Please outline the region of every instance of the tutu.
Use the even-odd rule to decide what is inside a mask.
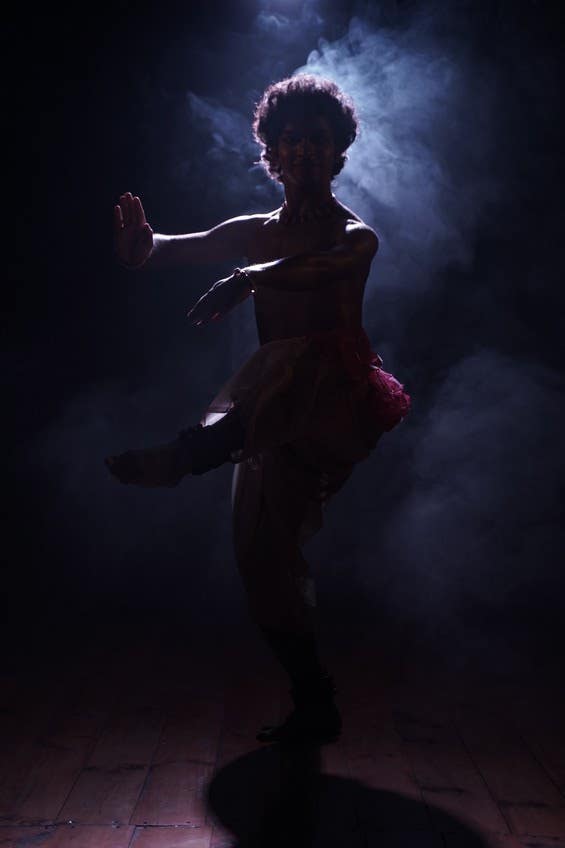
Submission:
[[[333,349],[337,352],[341,364],[353,382],[368,381],[370,389],[368,396],[371,409],[373,422],[376,428],[385,432],[392,430],[408,413],[411,403],[410,395],[404,392],[404,386],[391,374],[383,370],[381,366],[382,360],[371,348],[369,339],[365,331],[361,330],[358,334],[347,334],[342,331],[333,331],[326,333],[317,333],[309,336],[315,348],[323,354],[331,356]]]
[[[402,384],[391,374],[382,369],[380,357],[373,351],[367,333],[362,329],[357,332],[338,330],[311,333],[307,335],[276,340],[262,345],[226,382],[207,408],[200,422],[204,426],[211,425],[236,406],[246,429],[246,437],[242,458],[249,457],[273,445],[287,443],[306,437],[316,438],[316,434],[332,428],[333,422],[339,420],[342,409],[346,407],[351,416],[348,420],[357,422],[363,432],[367,448],[371,449],[382,433],[392,430],[409,412],[411,401]]]

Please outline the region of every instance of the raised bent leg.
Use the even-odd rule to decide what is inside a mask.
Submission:
[[[105,461],[110,472],[121,482],[147,487],[172,487],[177,485],[186,474],[199,475],[219,466],[231,459],[231,454],[240,450],[244,443],[245,431],[235,408],[216,423],[205,427],[200,424],[180,432],[178,438],[172,442],[146,449],[129,451],[118,456],[108,457]]]

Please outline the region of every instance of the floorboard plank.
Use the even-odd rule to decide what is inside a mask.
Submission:
[[[416,831],[406,830],[398,830],[394,832],[385,832],[378,830],[368,830],[366,836],[366,843],[367,848],[445,848],[445,844],[440,834],[436,833],[417,830]]]
[[[556,734],[545,728],[539,727],[534,729],[523,731],[522,738],[532,754],[546,772],[560,792],[565,802],[565,740]]]
[[[27,848],[35,845],[42,847],[48,845],[48,841],[55,829],[55,826],[27,825],[28,826],[16,825],[2,825],[0,828],[0,848]]]
[[[114,712],[99,741],[81,772],[60,813],[61,820],[87,824],[103,824],[128,823],[145,781],[152,756],[157,744],[162,724],[160,710],[152,707],[148,708],[141,702],[137,711],[132,711],[128,698],[124,698]]]
[[[484,833],[480,834],[480,841],[478,844],[476,839],[459,833],[447,833],[445,836],[445,848],[565,848],[565,842],[557,838],[549,837],[520,837],[512,835]]]
[[[61,809],[85,763],[92,748],[92,739],[88,737],[75,737],[55,736],[37,740],[34,745],[35,752],[34,761],[28,773],[15,804],[14,817],[19,823],[51,823],[57,820]]]
[[[202,827],[206,822],[206,810],[203,798],[205,789],[213,775],[213,766],[200,763],[186,762],[168,762],[154,765],[150,768],[149,774],[138,802],[131,816],[130,823],[138,825],[191,825]]]
[[[125,711],[119,710],[112,715],[111,720],[105,729],[88,762],[88,766],[100,768],[112,768],[131,763],[149,764],[155,750],[160,735],[162,724],[161,710],[152,708],[146,709],[141,705]]]
[[[499,714],[480,712],[463,707],[458,710],[457,726],[466,747],[508,822],[513,833],[518,835],[565,837],[565,806],[561,794],[512,727],[512,723]]]
[[[35,682],[27,678],[3,681],[3,705],[1,721],[2,729],[1,735],[2,765],[0,776],[0,821],[9,822],[18,820],[18,803],[34,781],[32,770],[45,757],[44,742],[52,730],[53,723],[65,710],[68,697],[67,687],[62,685],[55,680],[46,681],[40,676]]]
[[[363,720],[358,712],[356,725],[351,727],[343,742],[346,748],[350,779],[373,791],[357,796],[356,807],[359,820],[367,830],[388,830],[400,827],[404,829],[427,830],[432,826],[419,786],[416,781],[410,764],[402,747],[402,743],[392,723],[388,710],[380,711],[376,709],[375,714]]]
[[[137,826],[135,830],[135,834],[130,848],[210,848],[212,829],[207,826],[196,827],[176,826],[156,826],[143,827]]]
[[[534,699],[522,695],[512,713],[514,727],[536,759],[565,799],[565,703],[557,696]]]
[[[129,848],[133,835],[134,828],[128,826],[124,827],[112,826],[79,826],[62,824],[48,828],[28,827],[0,828],[0,848]]]
[[[402,740],[403,750],[413,769],[415,777],[437,829],[444,833],[461,828],[503,834],[510,833],[506,822],[477,768],[469,756],[454,728],[440,716],[435,719],[428,717],[423,719],[402,715],[396,717],[395,726]]]
[[[152,761],[157,764],[169,761],[189,760],[212,764],[216,761],[224,716],[224,707],[221,702],[192,696],[178,697],[166,716],[158,745]]]
[[[126,764],[112,768],[89,766],[83,769],[60,815],[61,820],[84,824],[127,824],[141,792],[148,773],[148,766],[141,764]]]

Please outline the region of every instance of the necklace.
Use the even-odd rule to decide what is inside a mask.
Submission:
[[[304,207],[292,213],[289,211],[286,199],[282,205],[279,214],[279,222],[286,226],[295,224],[299,224],[326,219],[334,217],[340,208],[334,195],[332,194],[331,199],[314,206]]]

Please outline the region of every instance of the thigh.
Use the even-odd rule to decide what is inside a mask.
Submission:
[[[334,461],[325,457],[325,462],[313,455],[312,447],[308,442],[302,441],[279,446],[261,454],[252,461],[248,460],[235,466],[232,485],[232,507],[235,553],[243,557],[251,546],[256,546],[259,523],[268,524],[274,545],[292,558],[294,551],[321,529],[324,522],[324,509],[331,497],[341,489],[352,473],[353,465]]]
[[[235,468],[232,493],[233,507],[233,534],[237,566],[245,586],[253,617],[264,625],[286,630],[301,631],[315,629],[316,606],[314,584],[308,573],[308,564],[301,552],[301,534],[311,507],[304,489],[296,489],[296,472],[275,450],[261,456],[256,463],[242,462]],[[321,509],[319,503],[314,503],[314,509]]]

